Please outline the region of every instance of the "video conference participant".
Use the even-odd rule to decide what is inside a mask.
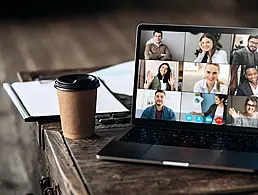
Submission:
[[[219,116],[222,120],[222,123],[220,124],[224,124],[226,123],[227,109],[226,101],[227,99],[227,95],[217,94],[214,99],[214,101],[215,103],[211,105],[207,111],[205,112],[200,113],[196,112],[190,112],[190,114],[195,115],[200,115],[204,117],[211,116],[213,125],[214,124],[219,124],[216,121],[216,120]]]
[[[193,92],[205,93],[222,94],[227,94],[228,90],[228,88],[224,83],[219,80],[220,66],[217,64],[208,64],[205,66],[204,73],[204,77],[206,78],[196,82],[194,86]]]
[[[258,66],[258,54],[257,50],[258,42],[258,35],[250,35],[248,38],[248,42],[247,47],[245,47],[235,51],[233,54],[233,58],[232,63],[234,65],[248,65],[246,66],[254,65]]]
[[[236,95],[239,96],[258,96],[258,81],[257,83],[258,76],[256,66],[246,66],[245,69],[245,79],[242,84],[238,86]]]
[[[171,109],[164,105],[165,96],[166,96],[165,92],[162,90],[157,90],[155,93],[155,98],[154,96],[155,104],[155,105],[150,106],[146,108],[143,112],[141,116],[141,118],[149,119],[164,120],[169,120],[174,121],[176,120],[176,116],[172,109]]]
[[[154,76],[153,75],[149,70],[147,73],[147,79],[145,85],[144,83],[144,88],[147,89],[160,90],[175,91],[175,86],[174,88],[175,80],[175,79],[171,72],[171,71],[170,67],[168,63],[163,63],[159,66],[158,70],[158,74]]]
[[[258,54],[257,50],[258,42],[258,35],[250,35],[248,38],[248,40],[247,47],[242,48],[238,50],[233,53],[233,58],[231,68],[231,79],[230,83],[231,89],[231,93],[229,94],[234,94],[238,81],[238,76],[237,74],[240,64],[242,67],[247,66],[258,66]],[[241,84],[244,80],[244,72],[243,68],[241,68],[240,81],[239,83]]]
[[[162,41],[163,35],[162,31],[157,31],[157,30],[153,32],[153,38],[149,40],[146,44],[144,54],[146,60],[161,60],[165,61],[168,60],[172,60],[172,55],[170,51],[167,46]]]
[[[257,128],[258,126],[258,113],[256,112],[257,102],[257,101],[255,97],[247,97],[245,101],[245,112],[243,113],[241,113],[233,108],[229,108],[229,114],[233,117],[233,121],[232,125],[236,126],[249,127],[253,127]]]
[[[217,43],[215,38],[212,34],[208,33],[206,33],[200,38],[199,45],[200,48],[199,53],[197,59],[193,62],[202,63],[213,63],[224,64],[228,64],[226,51],[217,49]]]

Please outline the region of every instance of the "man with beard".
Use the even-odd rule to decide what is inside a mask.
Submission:
[[[243,83],[237,88],[237,92],[236,95],[239,96],[258,96],[257,75],[258,77],[256,66],[246,66],[245,69],[245,79]]]
[[[164,43],[163,45],[162,39],[163,35],[162,31],[157,31],[157,30],[153,32],[153,38],[149,40],[146,44],[145,51],[144,50],[145,59],[148,60],[172,60],[172,56],[168,48]]]
[[[149,119],[164,120],[168,120],[175,121],[176,119],[176,117],[173,111],[169,108],[164,105],[164,100],[166,95],[164,91],[162,90],[157,90],[155,93],[155,99],[154,97],[155,103],[155,105],[150,106],[144,110],[141,116],[141,118]]]
[[[250,35],[248,38],[248,43],[247,47],[245,47],[234,52],[233,54],[233,58],[231,68],[231,73],[230,90],[230,94],[233,95],[235,91],[237,84],[237,80],[238,80],[237,76],[237,72],[240,65],[241,66],[240,83],[240,84],[243,83],[244,79],[244,70],[243,70],[245,66],[258,66],[258,54],[257,50],[258,42],[258,35]]]

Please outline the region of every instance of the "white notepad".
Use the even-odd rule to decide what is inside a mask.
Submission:
[[[49,120],[51,116],[59,116],[59,108],[58,103],[57,92],[54,86],[54,80],[45,80],[43,81],[17,82],[11,84],[5,83],[3,85],[8,94],[25,120],[26,121],[38,121],[41,117],[44,121],[44,117],[48,117]],[[100,86],[97,91],[97,97],[96,114],[104,113],[108,113],[127,112],[130,111],[120,103],[106,87],[100,80]]]

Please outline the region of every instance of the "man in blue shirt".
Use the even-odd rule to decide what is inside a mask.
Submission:
[[[166,95],[164,91],[162,90],[157,90],[155,93],[155,105],[150,106],[146,108],[143,112],[141,116],[141,118],[149,119],[164,120],[168,120],[175,121],[176,119],[176,117],[173,111],[169,108],[164,105],[164,100]]]

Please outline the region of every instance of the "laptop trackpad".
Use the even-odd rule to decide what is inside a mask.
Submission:
[[[148,144],[139,144],[133,143],[117,142],[111,141],[109,144],[104,147],[101,151],[97,153],[97,155],[102,156],[106,156],[124,158],[129,158],[140,159],[140,157],[152,146]]]
[[[213,164],[218,159],[222,152],[219,150],[212,150],[202,149],[190,148],[180,147],[166,146],[154,145],[140,158],[146,160],[168,161],[178,162],[182,162],[198,164],[206,164],[204,165]]]
[[[224,166],[236,168],[241,169],[253,169],[257,170],[258,168],[258,153],[237,152],[229,151],[224,151],[220,157],[216,162],[215,165],[220,166]]]

